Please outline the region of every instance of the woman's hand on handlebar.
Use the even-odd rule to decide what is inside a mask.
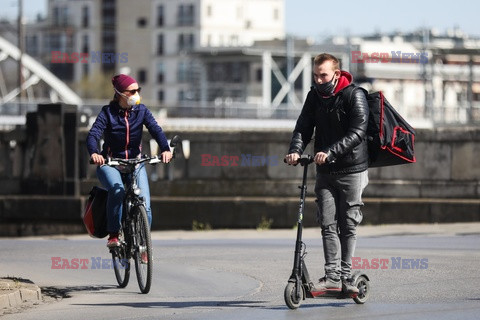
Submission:
[[[90,161],[91,163],[99,165],[103,165],[105,164],[105,160],[103,156],[101,154],[93,153],[91,156]]]
[[[161,159],[163,163],[169,163],[171,161],[172,157],[173,156],[171,151],[165,151],[161,153]]]
[[[301,156],[297,153],[292,153],[285,156],[285,162],[290,165],[294,165],[298,164],[298,160],[300,157]]]

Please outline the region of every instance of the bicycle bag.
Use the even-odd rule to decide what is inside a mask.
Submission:
[[[90,195],[87,201],[84,212],[82,218],[87,231],[91,237],[99,238],[103,238],[108,235],[107,228],[107,219],[106,208],[108,192],[104,189],[94,186],[90,192]]]
[[[367,131],[367,135],[369,158],[369,167],[377,167],[398,165],[416,162],[414,151],[414,145],[415,131],[407,121],[403,119],[400,115],[387,100],[381,91],[372,93],[368,93],[365,89],[358,87],[365,93],[369,107],[369,118]],[[354,86],[352,86],[346,94],[349,94],[349,102],[353,94]]]

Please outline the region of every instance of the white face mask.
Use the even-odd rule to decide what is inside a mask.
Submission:
[[[132,106],[140,104],[140,101],[141,99],[138,93],[135,93],[134,95],[127,98],[127,104],[130,106]]]
[[[120,92],[114,88],[115,91],[120,95],[126,98],[127,100],[127,104],[128,106],[132,106],[140,104],[141,98],[137,91],[133,96],[128,97],[124,94]]]

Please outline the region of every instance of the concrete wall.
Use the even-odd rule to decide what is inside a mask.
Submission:
[[[266,132],[223,131],[213,132],[171,132],[169,138],[178,133],[191,144],[191,155],[188,160],[184,158],[180,146],[174,164],[150,167],[153,219],[153,229],[191,229],[194,221],[215,228],[253,228],[268,221],[273,228],[290,228],[295,224],[298,207],[299,188],[303,168],[284,165],[282,161],[289,144],[291,133],[282,131]],[[480,153],[480,128],[437,128],[432,130],[417,130],[415,149],[418,163],[392,167],[369,169],[370,183],[364,194],[364,223],[371,224],[394,223],[416,223],[480,221],[480,170],[477,163]],[[86,128],[78,132],[78,154],[72,158],[78,159],[78,196],[66,194],[45,194],[44,190],[39,190],[44,196],[29,195],[22,193],[21,186],[28,182],[28,176],[22,174],[30,169],[22,159],[28,155],[24,142],[27,137],[20,131],[0,135],[0,148],[5,156],[0,161],[1,194],[0,199],[0,235],[20,235],[50,233],[54,230],[64,232],[82,232],[83,228],[80,218],[84,202],[91,187],[97,183],[94,166],[88,164],[88,156],[85,146]],[[306,226],[316,226],[316,218],[313,194],[314,170],[310,170],[305,221]],[[222,156],[238,157],[236,167],[231,161],[225,166],[206,166],[206,154],[210,155],[208,163],[213,163],[213,156],[219,157],[220,163]],[[144,153],[149,153],[149,142],[146,138],[144,145]]]

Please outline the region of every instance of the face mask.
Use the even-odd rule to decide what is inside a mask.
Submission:
[[[128,105],[131,106],[137,105],[141,103],[140,102],[141,99],[138,93],[136,93],[132,96],[128,97],[127,102]]]
[[[333,76],[331,81],[324,83],[321,84],[315,83],[315,87],[317,91],[321,96],[326,97],[333,95],[334,90],[336,85],[336,81],[335,76]]]
[[[140,104],[141,99],[138,93],[138,92],[133,95],[129,97],[128,97],[124,94],[115,89],[114,89],[118,94],[126,98],[127,100],[127,104],[128,106],[132,106]]]

